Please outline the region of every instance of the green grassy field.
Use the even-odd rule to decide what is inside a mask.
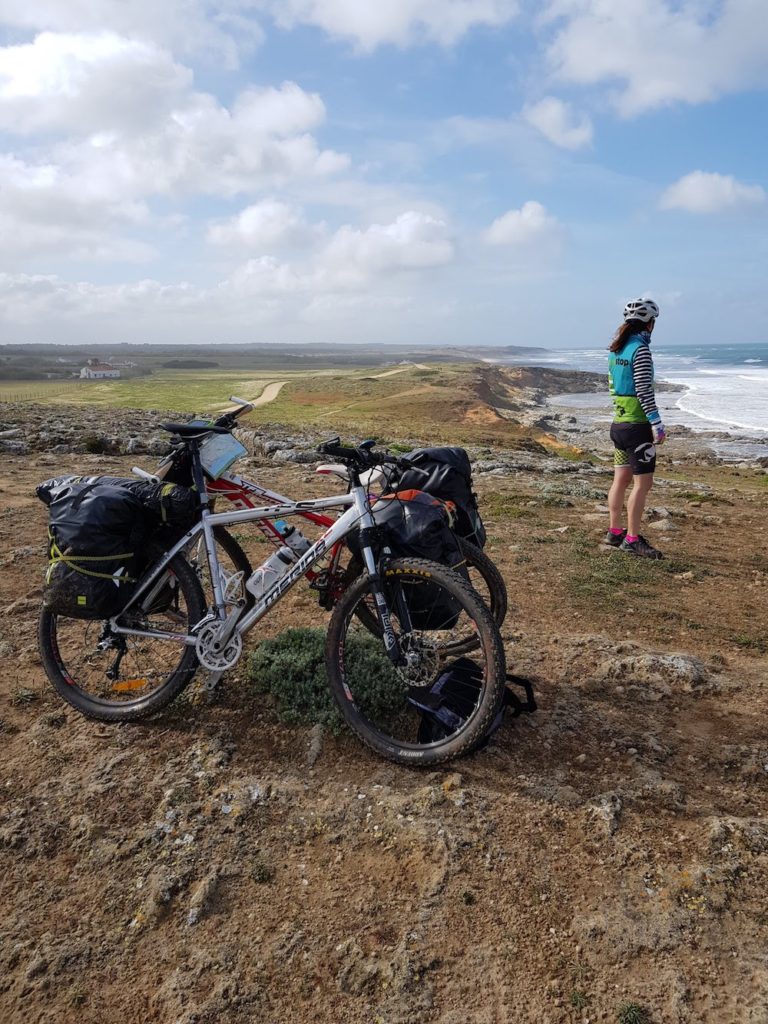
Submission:
[[[249,399],[257,398],[270,381],[303,379],[308,375],[294,371],[284,371],[268,374],[255,373],[252,369],[234,370],[198,370],[162,370],[148,377],[98,381],[0,381],[0,402],[32,401],[44,404],[74,404],[143,409],[168,408],[186,412],[213,410],[227,405],[229,396],[233,394]],[[334,371],[342,374],[349,371]]]
[[[389,364],[369,367],[258,371],[252,368],[232,369],[159,370],[148,377],[98,381],[0,381],[0,402],[31,402],[54,405],[78,405],[122,409],[166,410],[186,414],[214,413],[228,407],[230,395],[257,401],[269,384],[283,383],[277,396],[254,410],[243,424],[280,423],[289,427],[317,429],[320,433],[370,436],[394,442],[405,437],[431,443],[489,442],[515,445],[521,438],[539,434],[499,415],[477,379],[478,367],[468,363],[396,366]]]

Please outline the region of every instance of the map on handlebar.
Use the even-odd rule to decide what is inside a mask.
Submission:
[[[236,460],[247,453],[247,449],[230,433],[212,433],[200,443],[200,458],[203,469],[209,478],[216,480],[229,469]]]

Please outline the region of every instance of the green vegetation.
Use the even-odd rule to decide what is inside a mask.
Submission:
[[[250,874],[252,879],[259,884],[265,884],[271,882],[275,876],[275,869],[264,858],[257,856],[252,865]]]
[[[15,706],[26,706],[40,700],[40,692],[19,685],[14,691],[11,697],[11,704]]]
[[[686,501],[696,501],[700,503],[718,503],[732,506],[733,502],[728,499],[713,493],[691,490],[679,492],[676,497]]]
[[[491,520],[533,518],[536,514],[531,508],[521,507],[521,503],[526,503],[531,500],[527,495],[495,492],[489,492],[483,496],[483,515]]]
[[[588,997],[583,991],[574,989],[571,993],[571,997],[570,999],[571,1005],[574,1009],[581,1010],[585,1009],[588,1003]]]
[[[600,501],[605,501],[607,497],[607,488],[598,489],[577,478],[556,482],[547,482],[540,485],[544,497],[553,496],[567,496]]]
[[[289,724],[299,725],[320,724],[335,732],[340,731],[342,724],[341,716],[329,691],[325,666],[326,632],[322,629],[294,629],[285,630],[279,637],[264,641],[249,659],[248,673],[257,693],[271,694],[274,699],[280,719]],[[402,702],[402,686],[379,642],[370,636],[348,636],[345,651],[345,667],[354,688],[356,701],[373,717],[386,716],[388,711],[398,709]]]
[[[385,368],[356,365],[348,356],[345,364],[335,368],[331,353],[322,362],[320,353],[300,358],[284,351],[283,363],[277,362],[278,351],[247,357],[242,350],[233,353],[217,347],[205,355],[215,354],[219,367],[203,368],[204,360],[168,359],[168,350],[149,350],[131,377],[112,380],[0,380],[0,401],[162,410],[199,415],[223,410],[232,394],[251,400],[258,399],[269,384],[282,384],[278,394],[251,413],[243,425],[257,429],[261,423],[279,423],[289,428],[314,429],[320,437],[334,434],[395,439],[400,443],[488,443],[527,448],[537,444],[526,427],[497,415],[479,394],[475,367],[471,363],[441,364],[432,371],[407,365]],[[198,365],[193,369],[179,368],[190,361]]]
[[[731,642],[746,652],[756,654],[763,654],[768,653],[768,632],[760,632],[754,635],[743,632],[731,632],[726,638]]]
[[[111,446],[106,437],[94,434],[88,434],[83,437],[83,442],[86,452],[93,454],[108,454],[111,450]]]
[[[604,607],[619,607],[631,602],[646,602],[654,599],[654,593],[657,587],[669,587],[669,577],[693,571],[696,578],[702,578],[708,571],[680,559],[668,558],[658,561],[633,558],[614,551],[606,552],[596,550],[593,540],[583,532],[578,532],[572,541],[569,561],[571,566],[566,580],[569,592],[576,597]]]
[[[164,368],[173,369],[203,369],[218,368],[220,364],[214,361],[193,359],[173,359],[165,361],[160,365]]]
[[[618,1024],[651,1024],[651,1020],[647,1010],[637,1003],[632,1002],[628,1002],[621,1005],[617,1012],[617,1018]]]

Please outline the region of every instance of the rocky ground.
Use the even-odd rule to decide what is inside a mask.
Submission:
[[[733,467],[689,461],[686,439],[671,440],[663,454],[647,532],[668,556],[662,563],[638,565],[599,546],[611,466],[597,458],[561,458],[538,449],[473,448],[477,485],[490,537],[488,551],[505,573],[512,605],[504,631],[509,667],[535,681],[540,709],[534,716],[507,721],[485,750],[438,773],[419,773],[391,766],[362,749],[351,737],[283,725],[241,671],[225,679],[212,705],[184,700],[145,725],[109,727],[85,721],[60,703],[46,682],[37,654],[35,628],[45,545],[45,510],[32,493],[36,482],[63,471],[125,473],[137,462],[150,469],[163,443],[154,415],[53,408],[1,407],[0,548],[0,727],[4,748],[0,806],[0,1019],[9,1022],[202,1024],[301,1021],[468,1024],[768,1022],[768,818],[768,744],[765,740],[768,554],[763,538],[768,477],[760,466]],[[312,436],[273,425],[242,436],[253,454],[239,470],[296,497],[322,493],[333,486],[313,475]],[[290,624],[319,625],[326,618],[307,591],[295,591],[250,642]]]

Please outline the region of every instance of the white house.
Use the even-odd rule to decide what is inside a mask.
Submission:
[[[89,360],[87,365],[80,370],[80,379],[112,379],[121,377],[121,371],[110,364],[106,363],[102,363],[94,360]]]

